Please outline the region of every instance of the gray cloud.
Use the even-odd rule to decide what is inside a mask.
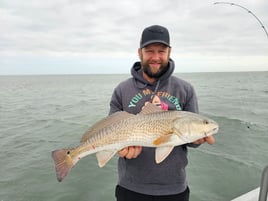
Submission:
[[[173,55],[178,55],[195,58],[203,56],[207,58],[214,57],[255,57],[262,58],[262,66],[267,65],[268,61],[263,58],[267,56],[268,50],[268,39],[263,30],[255,19],[248,13],[237,7],[226,5],[212,5],[216,1],[206,0],[201,1],[187,0],[172,0],[168,1],[156,0],[138,0],[134,1],[126,0],[115,0],[111,1],[103,0],[48,0],[44,1],[36,0],[21,1],[17,0],[10,1],[4,0],[0,2],[0,22],[1,26],[0,39],[0,56],[20,56],[25,54],[33,56],[58,55],[70,57],[80,55],[102,55],[108,57],[115,55],[119,58],[125,56],[135,56],[141,32],[144,27],[153,24],[161,24],[169,28],[171,35],[173,51]],[[235,2],[249,8],[261,19],[264,25],[268,28],[268,3],[264,0],[254,0],[248,1],[236,0]]]

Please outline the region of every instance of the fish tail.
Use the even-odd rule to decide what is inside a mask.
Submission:
[[[54,160],[56,173],[57,179],[60,182],[66,177],[68,173],[74,165],[72,158],[70,155],[70,151],[73,149],[62,149],[60,150],[56,150],[52,152],[52,156],[53,160]]]

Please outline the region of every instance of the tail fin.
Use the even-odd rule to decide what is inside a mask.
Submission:
[[[66,177],[68,173],[74,165],[74,164],[70,155],[70,153],[71,149],[62,149],[60,150],[56,150],[52,152],[52,157],[55,163],[55,167],[56,171],[57,180],[60,182]]]

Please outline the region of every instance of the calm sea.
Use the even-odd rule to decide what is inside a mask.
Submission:
[[[85,158],[76,165],[65,180],[61,184],[56,180],[53,162],[51,158],[51,151],[59,148],[77,146],[81,135],[94,123],[108,114],[110,97],[115,86],[121,81],[126,79],[129,75],[65,75],[63,76],[0,76],[0,197],[0,201],[97,201],[114,200],[114,189],[117,179],[116,157],[103,168],[99,168],[94,155]],[[243,72],[239,73],[202,73],[178,74],[178,76],[192,83],[196,90],[199,100],[200,112],[216,120],[220,125],[220,131],[216,138],[216,145],[203,145],[196,149],[189,149],[189,164],[187,170],[188,180],[191,191],[191,201],[227,201],[259,186],[262,170],[268,163],[268,72]]]

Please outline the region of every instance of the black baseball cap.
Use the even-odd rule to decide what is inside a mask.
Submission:
[[[168,29],[162,26],[158,25],[153,25],[148,27],[143,30],[140,42],[140,48],[143,48],[148,45],[154,43],[161,43],[165,45],[170,47],[170,40],[169,33]]]

